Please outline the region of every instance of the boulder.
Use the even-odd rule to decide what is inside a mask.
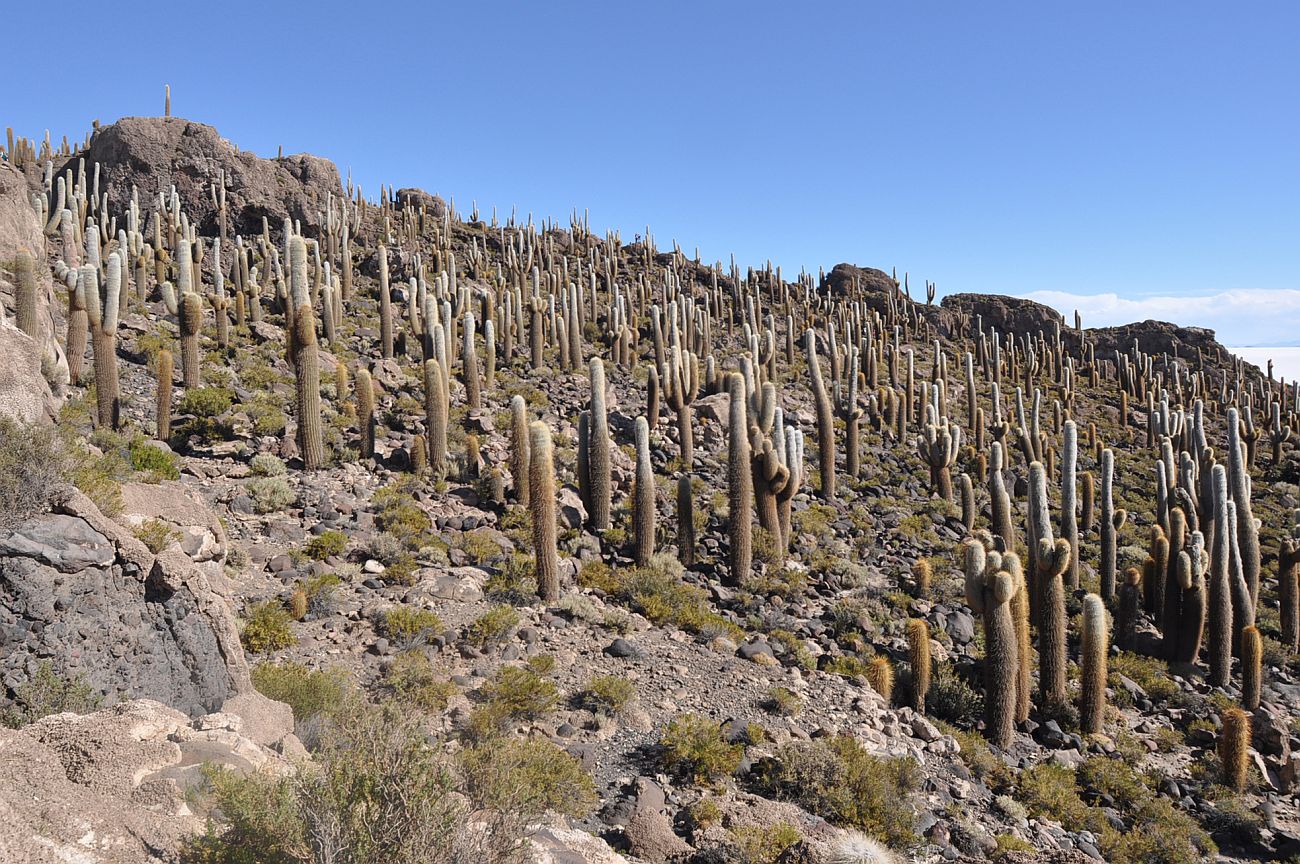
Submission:
[[[277,238],[286,217],[300,222],[306,235],[319,237],[330,194],[341,199],[343,191],[337,167],[325,158],[302,154],[266,159],[239,149],[211,126],[176,117],[127,117],[95,131],[84,157],[87,166],[101,163],[101,190],[107,192],[112,213],[127,207],[133,186],[138,188],[143,208],[150,209],[146,202],[175,185],[183,209],[204,235],[213,236],[217,229],[217,213],[210,190],[220,171],[225,171],[229,230],[245,235],[261,233],[263,217]],[[76,158],[59,170],[76,169]]]
[[[76,492],[53,513],[34,517],[0,539],[0,683],[8,696],[32,676],[44,658],[58,658],[61,673],[80,675],[89,686],[112,701],[122,694],[156,699],[194,716],[213,711],[232,696],[252,689],[235,619],[227,600],[188,557],[173,548],[154,557],[127,529],[103,516],[81,492]]]
[[[171,526],[178,534],[179,547],[196,563],[212,561],[219,565],[224,560],[227,550],[227,538],[219,519],[198,494],[179,481],[165,481],[157,484],[134,482],[122,484],[123,510],[119,520],[134,528],[149,520],[157,519]]]
[[[538,864],[627,864],[627,859],[613,850],[604,840],[581,830],[558,826],[539,826],[532,829],[527,838],[533,860]]]
[[[393,197],[399,210],[408,208],[417,209],[423,207],[427,213],[440,218],[445,214],[447,206],[445,201],[439,196],[433,195],[421,189],[412,187],[405,187],[397,190]]]

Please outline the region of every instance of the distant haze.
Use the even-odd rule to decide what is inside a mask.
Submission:
[[[1300,380],[1300,347],[1235,347],[1230,349],[1240,357],[1256,365],[1262,370],[1267,371],[1268,359],[1274,360],[1274,378],[1284,378],[1289,382]]]

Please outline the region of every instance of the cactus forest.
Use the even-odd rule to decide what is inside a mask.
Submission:
[[[243,862],[612,861],[752,862],[1300,860],[1300,449],[1300,386],[1234,357],[1208,331],[1155,322],[1095,329],[1023,299],[938,292],[904,272],[845,264],[814,273],[708,256],[645,231],[629,239],[582,211],[562,221],[476,210],[414,188],[360,189],[324,159],[243,154],[205,125],[171,115],[170,91],[163,118],[127,118],[63,143],[7,136],[5,198],[1,331],[15,382],[0,389],[7,509],[0,531],[0,706],[30,752],[64,754],[83,715],[105,725],[101,743],[146,764],[126,778],[90,780],[67,767],[65,807],[16,809],[15,824],[57,823],[79,810],[109,813],[97,831],[155,838],[139,859],[99,849],[51,860]],[[176,747],[178,762],[139,753]]]

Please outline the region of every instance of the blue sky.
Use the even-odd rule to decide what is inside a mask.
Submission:
[[[1217,328],[1228,344],[1300,343],[1300,8],[1294,2],[1181,3],[895,2],[885,3],[680,3],[314,4],[299,12],[270,3],[84,5],[59,7],[73,45],[83,45],[94,68],[57,53],[49,11],[25,2],[5,11],[7,70],[27,70],[6,82],[0,122],[26,135],[81,135],[92,118],[161,113],[163,83],[172,83],[174,114],[213,124],[237,145],[264,154],[308,150],[333,159],[372,193],[383,183],[420,186],[468,206],[566,218],[572,208],[589,208],[594,227],[618,227],[628,239],[649,224],[663,247],[674,239],[709,260],[774,261],[790,272],[853,261],[937,281],[941,292],[976,291],[1038,296],[1097,325],[1152,315]]]

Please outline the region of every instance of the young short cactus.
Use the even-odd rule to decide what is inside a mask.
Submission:
[[[1105,716],[1108,648],[1108,628],[1104,603],[1098,595],[1088,593],[1083,602],[1081,691],[1080,702],[1080,730],[1087,735],[1101,732]]]
[[[530,498],[528,485],[529,455],[529,440],[527,404],[521,395],[514,395],[511,399],[511,448],[509,456],[509,464],[517,502],[524,507],[528,507]]]
[[[1221,767],[1223,784],[1234,791],[1240,792],[1245,790],[1250,762],[1251,725],[1249,716],[1242,710],[1235,708],[1229,708],[1223,712],[1221,728],[1217,744],[1217,749]]]
[[[752,520],[753,496],[751,454],[746,408],[746,396],[744,378],[737,373],[732,373],[728,380],[730,403],[728,446],[728,528],[730,547],[729,585],[736,586],[749,574],[752,558]]]
[[[1253,625],[1243,629],[1241,636],[1241,705],[1246,712],[1253,712],[1259,709],[1261,694],[1262,657],[1262,640],[1258,629]]]
[[[162,348],[157,355],[156,364],[157,395],[156,404],[156,439],[162,441],[167,441],[170,437],[174,363],[171,351]]]
[[[921,558],[913,563],[912,573],[913,591],[917,598],[926,598],[930,594],[932,579],[932,569],[929,559]]]
[[[530,498],[529,510],[531,518],[538,595],[546,602],[553,602],[559,599],[559,579],[555,498],[556,485],[550,429],[542,421],[533,421],[529,428],[529,476]]]
[[[865,677],[869,686],[884,698],[887,703],[892,697],[894,682],[894,674],[892,664],[888,658],[878,654],[869,662],[865,671]]]
[[[359,367],[354,378],[357,417],[360,433],[360,454],[363,459],[371,459],[375,453],[374,391],[370,372],[364,367]]]
[[[638,417],[635,427],[636,464],[635,475],[634,510],[635,560],[638,566],[647,566],[654,552],[655,542],[655,480],[650,458],[648,421],[643,417]]]
[[[931,680],[931,660],[929,631],[926,622],[920,619],[909,619],[907,623],[907,637],[909,649],[909,663],[911,670],[911,707],[919,713],[925,714],[926,698]]]

